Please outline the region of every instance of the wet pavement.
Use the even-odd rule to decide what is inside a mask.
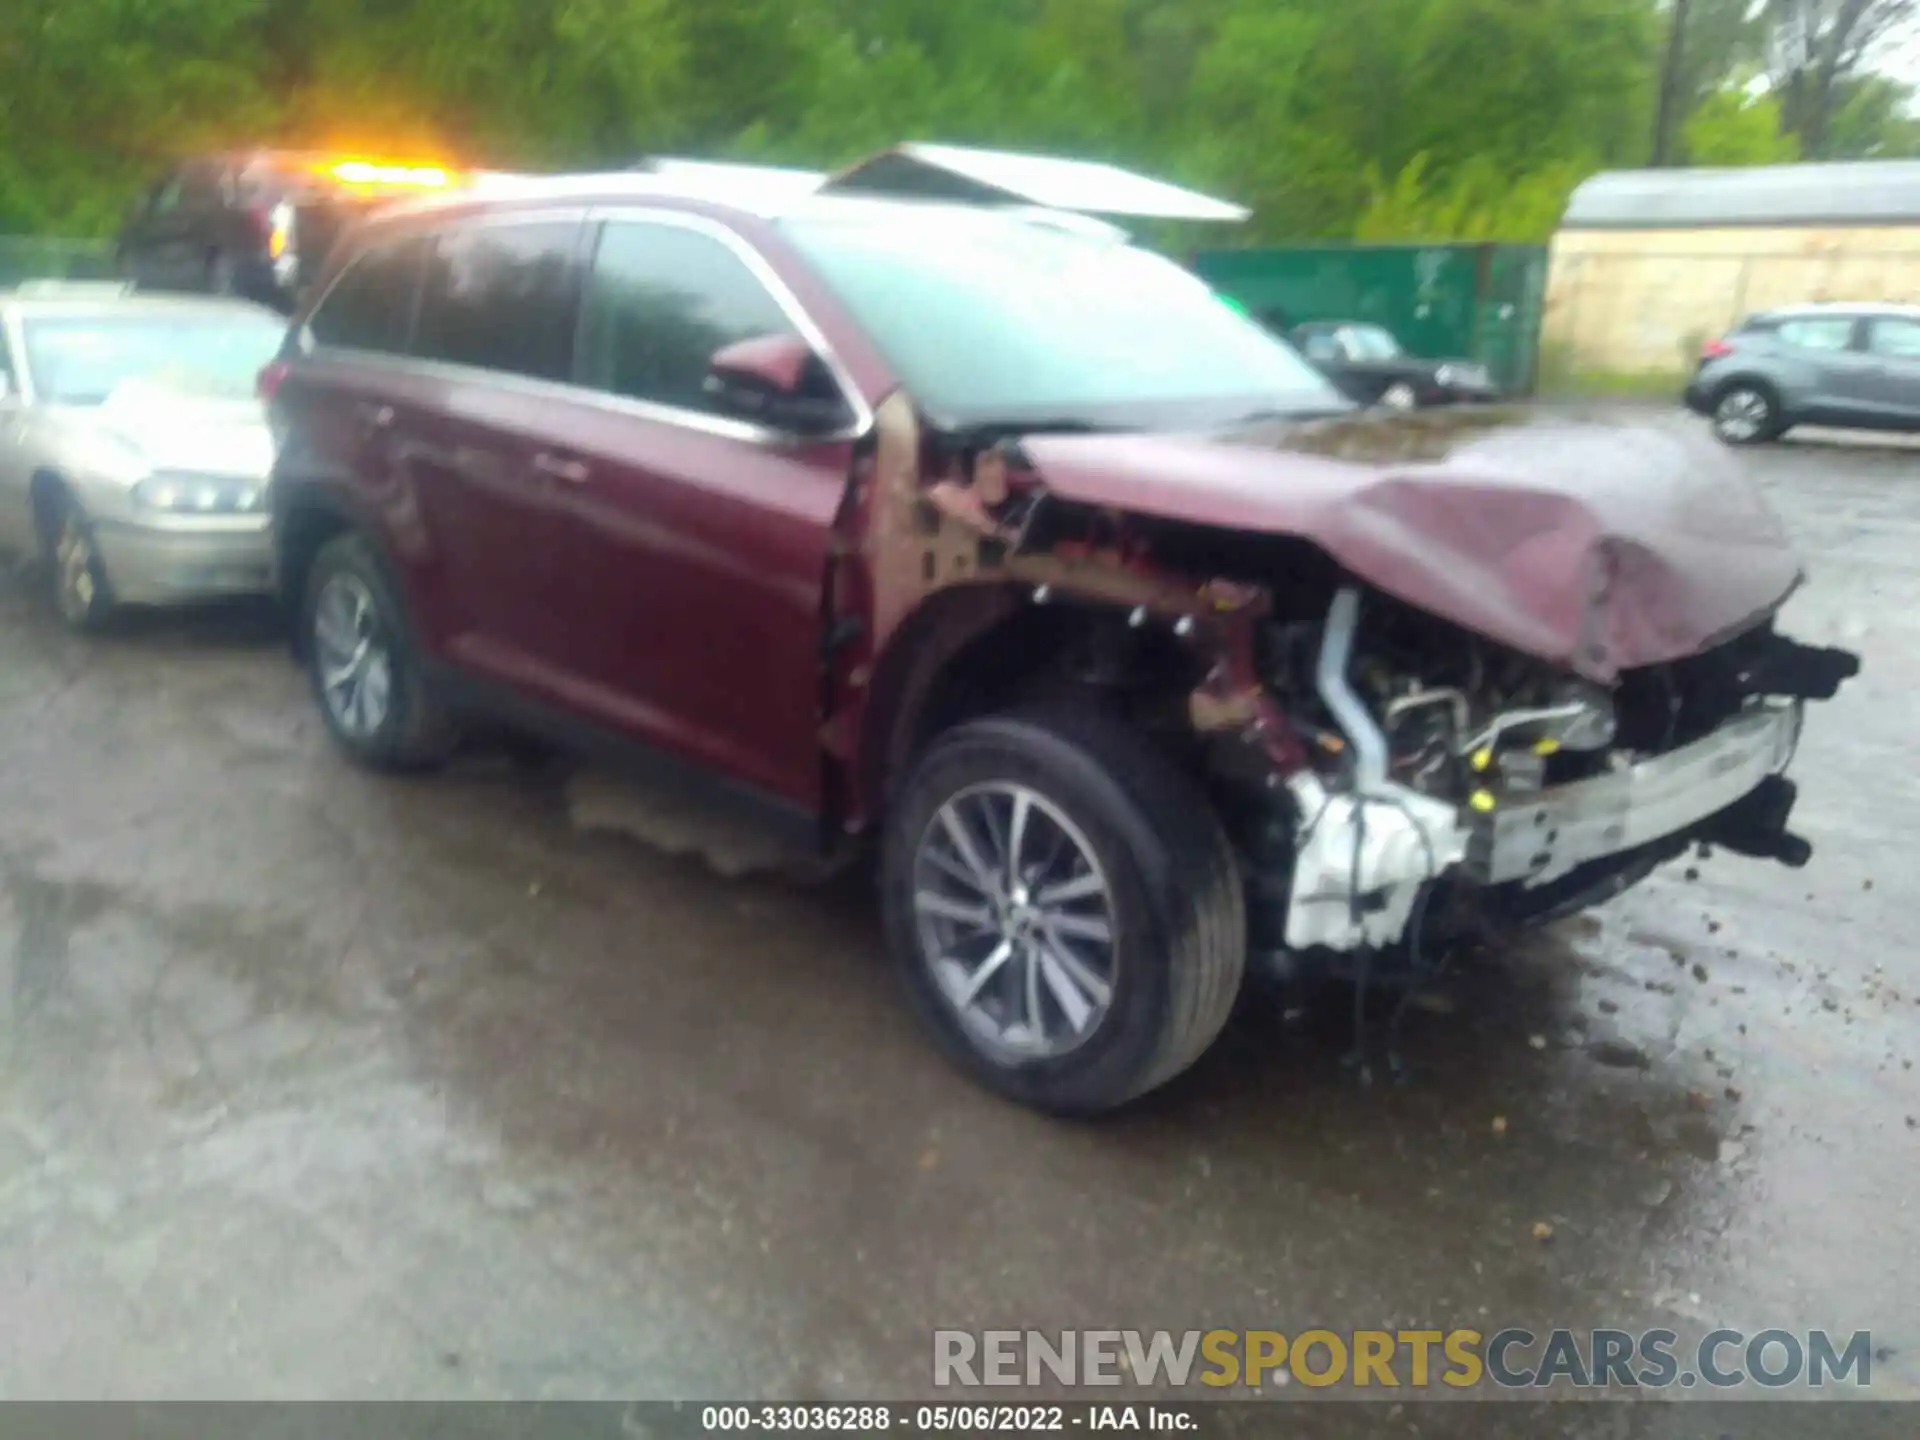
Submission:
[[[104,642],[69,638],[19,577],[0,587],[0,1396],[927,1398],[934,1328],[1674,1327],[1872,1329],[1875,1395],[1920,1397],[1920,954],[1913,842],[1920,795],[1920,448],[1787,444],[1750,459],[1806,548],[1813,582],[1788,610],[1795,634],[1864,650],[1866,674],[1811,717],[1796,768],[1815,862],[1801,873],[1730,857],[1692,862],[1510,954],[1481,958],[1407,1028],[1412,1083],[1361,1090],[1338,1064],[1348,1036],[1333,1006],[1290,1028],[1253,1006],[1199,1069],[1130,1112],[1092,1125],[1055,1124],[991,1100],[944,1066],[897,1001],[862,888],[722,877],[700,861],[576,825],[554,778],[487,756],[427,780],[364,776],[337,757],[262,614],[241,610],[149,622]]]

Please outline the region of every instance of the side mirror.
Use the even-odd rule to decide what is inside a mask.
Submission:
[[[711,356],[705,388],[732,415],[803,435],[824,435],[845,425],[850,417],[844,397],[819,356],[801,336],[789,333],[757,337],[727,345]]]

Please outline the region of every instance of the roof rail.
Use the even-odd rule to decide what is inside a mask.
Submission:
[[[1090,239],[1125,244],[1131,239],[1130,233],[1121,227],[1091,215],[1039,205],[1009,205],[991,207],[1026,223]]]
[[[134,293],[134,285],[131,281],[95,280],[30,279],[19,283],[14,292],[18,298],[71,299],[100,299],[124,297]]]

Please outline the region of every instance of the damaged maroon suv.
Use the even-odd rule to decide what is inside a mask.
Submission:
[[[946,1051],[996,1090],[1054,1112],[1113,1108],[1170,1079],[1207,1050],[1252,969],[1361,958],[1380,975],[1420,965],[1418,936],[1480,921],[1535,924],[1611,896],[1696,842],[1798,866],[1787,778],[1805,701],[1831,697],[1858,660],[1777,634],[1773,616],[1802,577],[1779,523],[1724,457],[1681,436],[1493,411],[1394,416],[1357,414],[1298,356],[1177,267],[1104,226],[1055,214],[822,195],[759,206],[672,195],[641,178],[532,183],[516,195],[429,201],[367,221],[344,243],[263,384],[281,443],[274,493],[279,573],[324,720],[347,753],[376,768],[424,767],[482,716],[698,779],[827,860],[877,846],[887,942],[915,1008]]]

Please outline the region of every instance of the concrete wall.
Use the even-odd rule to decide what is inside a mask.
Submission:
[[[1547,361],[1578,372],[1675,372],[1691,367],[1703,342],[1720,334],[1746,313],[1786,304],[1833,300],[1920,302],[1920,222],[1911,227],[1562,231],[1552,244],[1542,338]]]

